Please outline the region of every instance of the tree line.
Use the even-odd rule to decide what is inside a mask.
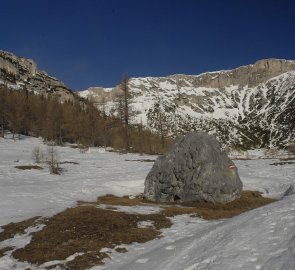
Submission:
[[[61,103],[58,98],[53,96],[45,97],[41,95],[36,95],[26,89],[16,90],[10,90],[4,85],[0,86],[0,136],[4,137],[5,130],[9,130],[15,138],[20,134],[43,137],[45,141],[50,141],[60,145],[67,143],[75,143],[79,145],[87,147],[92,146],[98,146],[111,147],[118,150],[125,151],[155,154],[163,153],[165,151],[162,140],[158,135],[147,129],[142,124],[131,125],[129,119],[129,107],[130,97],[128,91],[128,79],[124,78],[122,85],[121,105],[117,106],[121,110],[115,115],[110,116],[98,110],[90,101],[82,100],[76,94],[73,101],[68,101]]]

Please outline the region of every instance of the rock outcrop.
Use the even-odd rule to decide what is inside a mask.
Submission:
[[[212,136],[202,132],[192,132],[178,139],[176,143],[166,155],[158,157],[146,178],[145,185],[144,195],[147,199],[158,202],[189,201],[223,203],[227,203],[240,197],[242,189],[242,183],[238,175],[237,169],[234,164],[220,148],[220,143]]]
[[[251,87],[250,88],[258,86],[259,84],[263,83],[272,78],[284,73],[295,70],[295,61],[292,61],[280,59],[266,59],[257,61],[253,64],[239,67],[232,70],[221,71],[204,73],[196,76],[188,75],[177,75],[169,76],[170,78],[174,78],[180,81],[184,80],[188,80],[192,82],[195,87],[216,88],[222,89],[234,85],[238,85],[242,88],[245,86]]]
[[[43,71],[38,70],[36,64],[33,60],[24,58],[18,57],[11,53],[3,51],[0,51],[0,84],[5,85],[9,88],[16,90],[26,88],[27,90],[46,97],[49,96],[55,96],[62,102],[69,100],[74,100],[74,95],[72,91],[63,83],[59,80],[55,78],[48,75]]]

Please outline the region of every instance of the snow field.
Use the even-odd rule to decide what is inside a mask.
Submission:
[[[120,196],[132,194],[140,194],[143,190],[143,181],[152,164],[147,162],[129,162],[124,159],[150,159],[150,156],[142,156],[130,154],[121,155],[90,148],[87,153],[80,153],[79,149],[75,149],[68,147],[56,147],[59,161],[63,162],[67,161],[80,163],[78,165],[72,164],[63,164],[59,165],[66,171],[61,175],[54,175],[50,174],[46,164],[39,164],[44,170],[21,170],[14,168],[16,166],[33,164],[32,153],[33,148],[37,146],[41,146],[45,154],[47,146],[43,144],[41,139],[25,137],[23,139],[14,141],[10,139],[0,140],[0,226],[12,222],[20,221],[37,215],[46,216],[50,216],[56,213],[74,205],[78,200],[91,201],[95,200],[99,195],[112,194]]]
[[[91,268],[92,270],[109,269],[136,269],[198,270],[207,269],[214,270],[259,269],[270,270],[274,269],[287,270],[295,270],[295,193],[290,191],[289,196],[283,196],[285,191],[295,186],[295,164],[273,166],[274,160],[239,160],[235,161],[245,189],[262,191],[264,195],[282,199],[272,204],[245,213],[230,219],[214,221],[206,221],[199,218],[193,218],[187,215],[173,217],[173,227],[162,230],[164,237],[141,244],[136,243],[126,246],[128,253],[119,253],[108,249],[111,259],[105,260],[105,265]],[[80,153],[78,149],[67,147],[56,147],[61,162],[66,161],[76,162],[80,164],[61,164],[65,170],[62,175],[50,175],[47,165],[41,164],[44,170],[31,170],[25,171],[13,168],[17,165],[27,165],[34,164],[31,156],[33,148],[39,145],[46,151],[46,147],[39,138],[24,137],[20,140],[0,139],[0,226],[12,222],[16,222],[39,215],[50,216],[69,207],[74,206],[78,200],[91,201],[104,194],[125,195],[134,195],[143,192],[145,177],[152,166],[151,162],[130,162],[125,160],[151,159],[156,157],[135,155],[135,154],[120,155],[116,153],[105,152],[101,149],[92,148],[86,153]],[[26,263],[14,261],[8,254],[0,259],[0,270],[22,270],[29,266],[34,270],[44,270],[46,266],[57,264],[59,262],[49,262],[39,267],[32,266]],[[29,232],[41,229],[43,225],[27,229],[26,233],[0,243],[0,249],[9,245],[20,247],[26,245],[30,240]],[[157,206],[148,208],[138,207],[120,207],[116,210],[136,213],[147,213],[157,211]],[[74,254],[66,260],[72,260],[78,254]],[[148,222],[139,226],[149,226]]]

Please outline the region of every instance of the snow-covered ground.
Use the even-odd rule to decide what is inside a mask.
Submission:
[[[68,163],[60,165],[66,171],[61,175],[54,175],[50,174],[47,166],[43,164],[38,164],[45,168],[42,170],[18,170],[15,166],[35,164],[32,156],[32,152],[35,147],[40,146],[43,150],[46,156],[47,147],[43,144],[41,139],[25,137],[23,139],[14,141],[11,139],[0,140],[0,226],[10,222],[14,222],[38,215],[52,215],[62,210],[67,207],[75,205],[77,200],[95,200],[98,196],[106,194],[114,194],[120,196],[131,194],[140,194],[143,190],[143,181],[152,164],[151,162],[133,162],[124,160],[141,159],[155,159],[156,157],[127,154],[121,155],[116,153],[104,152],[103,149],[91,148],[87,153],[80,153],[79,149],[67,147],[55,147],[60,162],[75,162],[79,163],[78,165]]]
[[[186,215],[173,218],[174,224],[171,228],[162,230],[164,237],[142,244],[135,243],[127,247],[129,253],[112,252],[105,265],[92,268],[92,270],[103,269],[146,269],[189,270],[214,269],[218,270],[237,269],[259,269],[270,270],[275,269],[290,270],[295,269],[295,164],[289,164],[276,166],[270,165],[276,160],[244,160],[235,162],[244,185],[244,189],[261,190],[265,195],[282,199],[272,204],[248,212],[230,219],[215,221],[207,221],[197,218],[192,218]],[[43,164],[44,170],[18,170],[15,166],[33,164],[32,153],[33,148],[39,145],[46,151],[46,147],[40,139],[25,137],[20,140],[0,139],[0,226],[12,222],[18,221],[39,215],[52,215],[67,207],[75,205],[77,200],[94,200],[97,196],[105,194],[126,195],[135,195],[142,192],[144,187],[144,180],[153,163],[124,160],[153,159],[157,158],[152,156],[141,156],[134,154],[120,155],[116,153],[105,152],[99,149],[91,149],[86,153],[80,153],[78,149],[67,147],[56,147],[60,161],[78,162],[78,165],[68,163],[61,165],[65,170],[61,176],[50,174],[48,168]],[[45,269],[41,267],[36,268],[25,263],[18,263],[7,255],[0,259],[0,270],[6,270],[13,269],[22,270],[29,266],[33,269]],[[30,239],[28,233],[41,228],[30,228],[26,235],[19,236],[0,244],[0,249],[4,246],[10,244],[21,246],[25,245]],[[283,196],[288,191],[289,196]]]

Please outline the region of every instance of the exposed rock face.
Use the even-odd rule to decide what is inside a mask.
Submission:
[[[0,51],[0,84],[5,84],[8,88],[15,89],[15,90],[24,88],[37,94],[43,95],[46,97],[50,95],[56,96],[59,100],[63,101],[70,100],[74,100],[74,96],[73,92],[60,81],[57,79],[49,76],[44,72],[37,69],[36,63],[32,60],[18,57],[11,53],[3,51]]]
[[[91,87],[84,91],[80,92],[79,93],[80,96],[84,98],[87,98],[94,102],[96,104],[111,102],[115,100],[118,95],[120,95],[121,91],[119,86],[118,86],[114,88],[93,87]]]
[[[217,203],[226,203],[239,198],[242,190],[242,183],[238,175],[237,169],[234,164],[220,148],[219,142],[212,136],[202,132],[192,132],[183,137],[179,138],[175,144],[166,155],[158,157],[154,164],[145,181],[145,187],[144,194],[147,199],[160,202],[187,201],[203,201]]]
[[[272,147],[276,146],[283,147],[295,139],[295,61],[275,59],[258,60],[255,64],[240,67],[226,71],[209,72],[198,75],[175,75],[164,77],[131,78],[129,82],[129,89],[133,96],[131,105],[137,114],[133,121],[138,123],[142,123],[154,131],[159,131],[159,115],[161,115],[161,120],[165,122],[165,127],[162,127],[166,135],[173,135],[194,130],[202,130],[210,134],[214,134],[223,145],[233,146],[244,149]],[[111,112],[114,105],[112,92],[116,92],[107,88],[107,93],[102,88],[81,92],[97,101],[98,108],[108,108]],[[101,107],[102,96],[106,103]]]
[[[262,83],[263,83],[270,79],[279,75],[290,71],[295,70],[295,61],[291,61],[280,59],[266,59],[264,60],[260,60],[253,64],[239,67],[235,69],[226,71],[220,71],[201,74],[197,76],[185,75],[174,75],[169,77],[178,79],[179,80],[190,80],[194,85],[198,87],[213,88],[217,88],[221,89],[235,85],[239,85],[241,88],[247,85],[249,87],[255,87]]]

